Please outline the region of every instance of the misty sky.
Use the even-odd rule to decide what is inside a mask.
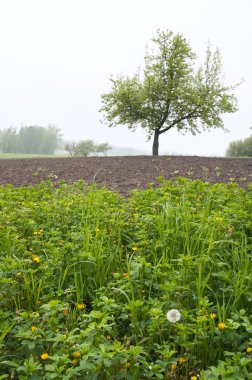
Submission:
[[[209,40],[213,48],[219,47],[222,53],[225,84],[230,85],[245,80],[236,92],[240,108],[237,113],[224,116],[225,126],[231,133],[216,130],[205,132],[195,137],[190,134],[182,135],[175,131],[169,131],[160,137],[160,151],[172,154],[209,155],[224,155],[230,141],[247,137],[252,133],[249,128],[252,124],[252,55],[251,51],[252,31],[251,23],[252,7],[252,0],[170,0],[18,0],[0,0],[0,130],[10,126],[55,124],[61,129],[65,139],[74,140],[92,139],[96,142],[108,142],[112,145],[144,149],[150,152],[152,143],[146,141],[146,133],[139,128],[136,132],[130,132],[125,125],[110,129],[100,122],[102,116],[98,111],[101,105],[101,94],[110,90],[110,76],[119,74],[130,75],[137,73],[138,67],[143,66],[147,45],[151,47],[151,40],[159,29],[182,33],[189,41],[200,62],[204,61],[207,44]]]

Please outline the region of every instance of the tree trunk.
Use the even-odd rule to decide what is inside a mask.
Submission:
[[[154,137],[152,151],[152,155],[154,156],[158,156],[159,148],[159,131],[157,128],[154,133]]]

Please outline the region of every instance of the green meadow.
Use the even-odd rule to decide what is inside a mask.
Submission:
[[[26,158],[24,159],[31,158],[48,158],[61,157],[65,157],[69,155],[66,153],[59,154],[61,153],[59,153],[51,155],[32,154],[12,153],[0,153],[0,159],[21,159]]]
[[[252,200],[251,191],[242,190],[234,184],[222,184],[212,185],[198,181],[190,181],[182,178],[169,182],[159,178],[159,188],[153,188],[151,184],[146,190],[135,190],[127,199],[104,188],[99,190],[95,185],[89,186],[82,181],[69,186],[63,182],[57,187],[46,181],[33,187],[0,186],[0,379],[29,379],[33,380],[68,379],[108,380],[117,379],[184,379],[195,380],[222,379],[231,380],[252,379]]]

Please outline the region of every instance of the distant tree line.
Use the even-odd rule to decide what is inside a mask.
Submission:
[[[108,143],[103,143],[97,144],[95,143],[91,140],[83,140],[77,143],[66,143],[65,146],[65,150],[69,152],[71,156],[77,156],[86,157],[90,155],[99,155],[99,153],[106,155],[108,150],[112,149]]]
[[[251,136],[242,140],[239,140],[231,142],[228,147],[226,151],[226,156],[229,157],[252,157],[252,134]]]
[[[59,128],[54,125],[48,125],[47,127],[37,126],[22,126],[19,130],[15,127],[10,127],[0,131],[0,151],[3,153],[15,153],[38,154],[54,154],[55,150],[59,146],[61,139],[61,133]]]

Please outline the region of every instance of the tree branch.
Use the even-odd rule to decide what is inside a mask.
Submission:
[[[167,127],[162,130],[159,131],[159,135],[160,134],[164,133],[169,130],[177,124],[184,120],[188,119],[195,115],[195,114],[197,110],[196,108],[195,110],[194,110],[188,114],[178,119],[176,119]],[[198,117],[197,115],[196,117]]]

